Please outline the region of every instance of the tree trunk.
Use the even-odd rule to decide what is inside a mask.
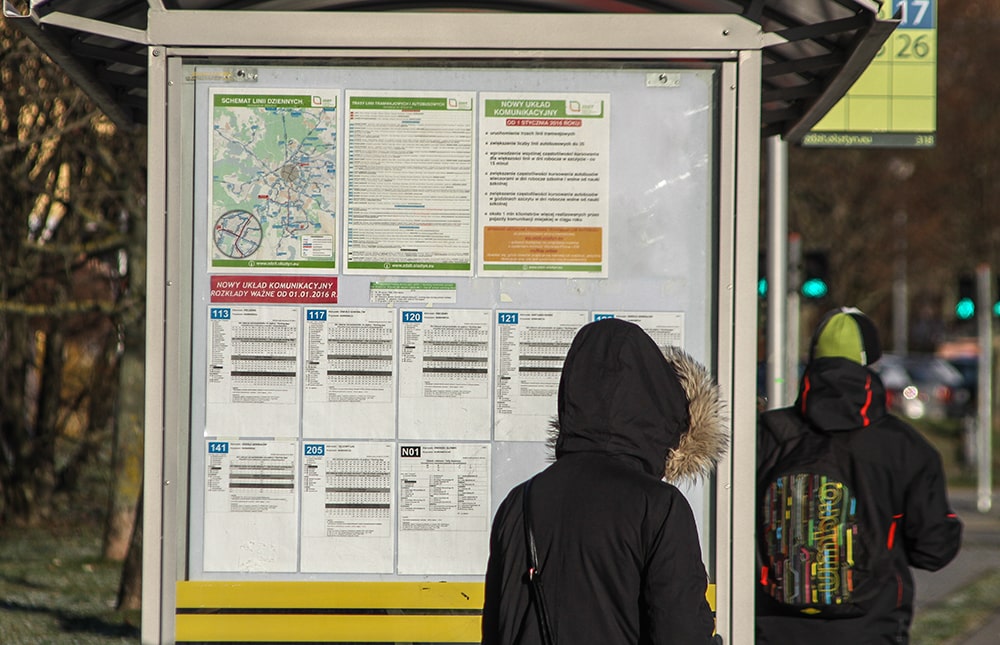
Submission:
[[[4,369],[0,371],[0,526],[9,521],[16,521],[22,516],[29,504],[19,470],[28,435],[28,414],[25,405],[31,350],[29,341],[31,337],[24,318],[0,315],[0,350],[4,363]]]
[[[118,602],[119,610],[141,608],[143,521],[144,441],[145,367],[145,311],[144,302],[146,291],[146,219],[139,209],[129,220],[129,246],[127,250],[129,261],[127,297],[144,304],[134,310],[127,309],[123,320],[124,352],[121,358],[119,402],[116,426],[117,459],[114,499],[110,521],[117,535],[121,535],[124,528],[121,517],[130,517],[130,539],[123,566]],[[106,553],[110,553],[110,539],[106,543]]]
[[[141,492],[136,506],[133,524],[134,525],[126,559],[123,564],[116,606],[118,611],[141,609],[143,523],[143,512],[142,495]]]
[[[45,336],[39,388],[37,415],[34,435],[29,441],[21,462],[22,484],[28,493],[29,508],[21,509],[21,519],[31,524],[38,524],[51,518],[53,498],[58,480],[56,469],[55,448],[59,430],[59,422],[61,410],[64,356],[64,335],[58,326],[54,326]]]
[[[144,392],[144,343],[141,335],[133,331],[126,334],[125,351],[120,360],[118,406],[115,423],[113,457],[112,463],[113,477],[103,548],[105,557],[119,562],[126,558],[136,513],[136,505],[141,493],[143,466]]]

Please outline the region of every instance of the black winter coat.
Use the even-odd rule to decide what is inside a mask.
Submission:
[[[654,343],[636,327],[620,321],[603,321],[583,327],[566,357],[559,393],[559,426],[555,462],[533,479],[531,494],[532,515],[547,608],[558,643],[569,645],[651,644],[698,645],[711,642],[714,620],[706,599],[707,578],[692,510],[680,490],[662,480],[666,460],[690,425],[687,402],[673,370]],[[521,485],[512,490],[497,512],[493,523],[483,611],[482,640],[483,645],[540,644],[539,628],[525,582],[527,567]]]
[[[762,413],[758,430],[758,474],[765,479],[767,470],[802,432],[837,433],[859,467],[882,526],[877,527],[890,547],[896,576],[881,592],[876,610],[861,618],[822,619],[780,616],[763,592],[757,595],[757,643],[772,645],[844,645],[908,644],[913,607],[914,589],[910,566],[934,571],[951,561],[960,549],[962,525],[949,506],[942,464],[937,450],[908,424],[886,412],[885,390],[877,374],[864,366],[842,358],[821,358],[811,362],[804,376],[798,399],[793,407]]]

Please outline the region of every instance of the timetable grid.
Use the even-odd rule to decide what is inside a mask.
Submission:
[[[902,21],[866,69],[846,94],[803,139],[802,146],[934,147],[936,141],[937,111],[937,21],[935,0],[897,0],[881,5],[879,19],[891,19],[896,11]]]

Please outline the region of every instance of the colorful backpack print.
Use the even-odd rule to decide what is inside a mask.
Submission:
[[[788,452],[784,453],[763,480],[758,493],[760,499],[758,537],[760,565],[760,583],[766,595],[784,610],[797,615],[811,615],[827,618],[862,616],[885,583],[891,583],[891,559],[887,543],[876,535],[876,523],[871,520],[872,505],[866,503],[867,492],[861,490],[848,451],[837,442],[848,438],[807,430]]]

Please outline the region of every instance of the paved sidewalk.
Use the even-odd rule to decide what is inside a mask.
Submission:
[[[975,490],[969,489],[949,490],[953,508],[962,520],[964,525],[962,549],[953,561],[939,572],[914,571],[916,586],[916,614],[942,603],[950,595],[970,585],[985,575],[1000,569],[1000,491],[994,491],[991,509],[986,513],[980,513],[977,509],[977,495]],[[967,635],[962,641],[963,645],[997,645],[1000,641],[1000,598],[998,598],[995,616],[979,629]]]

